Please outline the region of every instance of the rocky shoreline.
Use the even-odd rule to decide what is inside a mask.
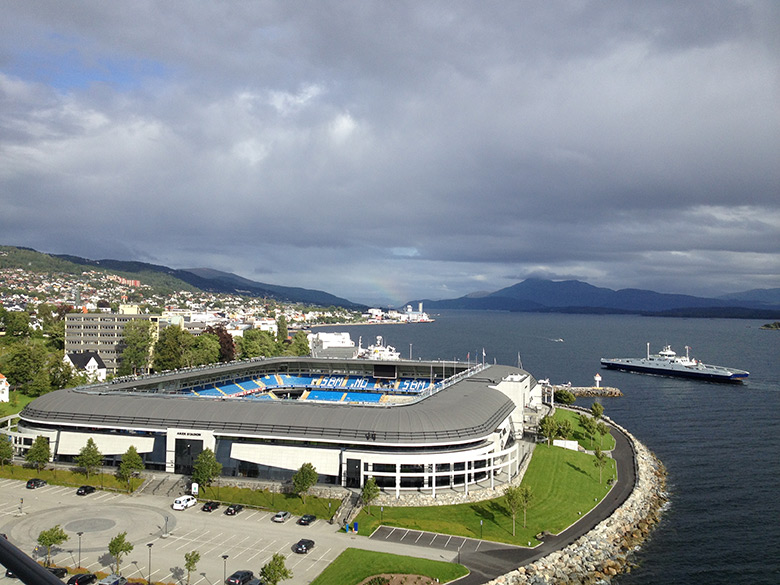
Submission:
[[[637,470],[637,480],[635,488],[627,500],[608,518],[570,545],[507,574],[490,581],[486,585],[541,585],[609,583],[614,576],[631,570],[631,556],[648,537],[657,523],[668,500],[666,493],[666,472],[662,463],[642,444],[628,432],[620,427],[632,443],[636,454]]]

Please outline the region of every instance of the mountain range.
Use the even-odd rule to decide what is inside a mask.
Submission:
[[[780,288],[750,290],[711,298],[634,289],[613,290],[574,280],[557,281],[535,278],[531,278],[494,292],[475,292],[458,298],[441,300],[421,299],[408,301],[413,307],[422,301],[427,311],[448,309],[586,313],[624,313],[684,317],[719,317],[780,319]],[[200,290],[213,293],[222,293],[271,298],[279,301],[364,310],[366,306],[320,290],[285,286],[258,282],[230,273],[208,268],[174,269],[165,266],[133,261],[95,260],[69,255],[44,254],[28,248],[0,245],[0,267],[37,268],[42,271],[73,272],[80,266],[117,272],[166,289]]]
[[[535,278],[531,278],[494,292],[472,294],[450,300],[435,300],[425,299],[410,301],[413,305],[422,301],[427,310],[455,309],[548,312],[603,313],[627,313],[674,316],[682,316],[758,318],[775,318],[780,315],[780,289],[761,289],[732,294],[717,298],[698,297],[689,295],[671,294],[639,289],[627,289],[615,290],[595,286],[576,280],[555,281]]]

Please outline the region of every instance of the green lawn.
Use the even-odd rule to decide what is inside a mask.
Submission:
[[[575,440],[586,450],[593,451],[597,445],[604,451],[609,451],[615,448],[615,440],[611,433],[604,436],[603,440],[601,435],[597,433],[592,441],[590,436],[585,433],[579,422],[579,412],[575,412],[567,409],[557,408],[553,419],[560,420],[567,419],[571,421],[574,431],[570,439]]]
[[[325,520],[329,519],[329,514],[335,514],[340,504],[340,500],[315,497],[310,495],[306,496],[305,503],[297,495],[276,493],[265,490],[254,490],[229,486],[213,485],[207,488],[202,487],[198,498],[205,499],[212,499],[227,503],[239,503],[249,506],[277,511],[282,510],[290,511],[293,515],[312,514]]]
[[[127,486],[125,482],[121,482],[108,470],[103,474],[92,474],[88,479],[85,474],[69,470],[49,468],[38,471],[32,467],[26,467],[19,465],[10,465],[6,464],[0,470],[0,477],[21,480],[25,481],[32,478],[38,477],[45,480],[50,484],[76,487],[82,485],[91,485],[108,490],[119,491],[127,491]],[[133,489],[137,489],[144,481],[138,477],[131,480]]]
[[[24,407],[35,399],[35,397],[26,396],[16,391],[10,391],[10,402],[6,403],[0,403],[0,417],[6,416],[19,413]]]
[[[522,484],[531,487],[533,498],[527,512],[527,527],[523,528],[523,512],[519,511],[516,521],[516,536],[512,536],[512,519],[503,497],[476,503],[416,508],[408,507],[384,507],[383,512],[376,504],[362,511],[357,518],[360,534],[370,534],[381,524],[444,533],[520,545],[537,544],[535,535],[543,531],[558,533],[594,507],[607,493],[607,480],[615,475],[614,461],[609,459],[599,484],[599,471],[594,465],[595,458],[591,455],[555,447],[537,445]]]
[[[311,585],[355,585],[368,577],[384,573],[397,574],[421,575],[438,579],[440,583],[446,583],[468,574],[468,570],[461,565],[451,563],[383,553],[351,549],[346,550],[313,581]]]

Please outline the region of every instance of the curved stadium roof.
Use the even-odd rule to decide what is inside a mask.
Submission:
[[[69,426],[164,432],[168,427],[214,431],[218,434],[251,437],[392,445],[404,445],[469,442],[489,436],[516,407],[513,401],[500,391],[490,387],[509,374],[518,373],[518,369],[494,365],[469,378],[465,378],[429,397],[415,403],[386,406],[343,404],[326,404],[294,400],[275,400],[207,399],[167,394],[114,392],[96,393],[78,389],[59,390],[38,398],[22,411],[20,419],[33,423]]]

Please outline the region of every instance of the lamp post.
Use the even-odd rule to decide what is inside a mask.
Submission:
[[[480,519],[480,540],[482,540],[483,536],[483,521],[484,520]]]
[[[81,541],[83,533],[83,531],[78,531],[77,534],[79,539],[78,546],[78,566],[80,569],[81,565]]]
[[[228,558],[228,554],[224,554],[222,555],[223,563],[223,584],[226,580],[226,562]]]
[[[165,519],[165,530],[163,536],[163,537],[167,538],[168,534],[168,517],[166,514]]]
[[[151,585],[151,564],[152,548],[154,543],[148,543],[147,545],[149,553],[148,570],[148,583]]]
[[[380,523],[384,522],[383,521],[383,506],[384,505],[380,506]]]

